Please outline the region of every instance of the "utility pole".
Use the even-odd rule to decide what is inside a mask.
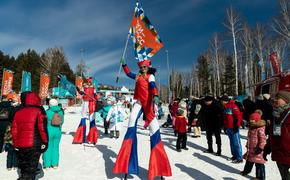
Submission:
[[[167,76],[168,80],[168,103],[170,103],[171,94],[170,83],[170,74],[169,70],[170,72],[169,67],[169,59],[168,50],[165,50],[167,59],[167,74],[168,78]]]

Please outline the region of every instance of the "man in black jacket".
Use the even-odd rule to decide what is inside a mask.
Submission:
[[[213,141],[212,139],[212,135],[214,135],[216,139],[217,149],[216,155],[219,156],[221,155],[221,138],[220,133],[221,135],[221,130],[223,123],[223,109],[215,99],[211,96],[206,96],[204,99],[204,104],[201,110],[203,112],[201,112],[203,116],[205,123],[206,134],[208,146],[208,149],[205,151],[203,152],[209,153],[213,153],[213,149],[212,145]]]

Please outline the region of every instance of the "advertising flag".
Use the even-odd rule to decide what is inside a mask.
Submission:
[[[274,52],[270,54],[270,60],[274,74],[278,74],[281,73],[281,63],[279,59],[278,60],[278,56],[277,52]]]
[[[4,69],[3,72],[2,85],[1,90],[1,94],[2,96],[6,96],[11,92],[13,83],[13,71],[6,69]]]
[[[22,81],[21,88],[21,92],[31,91],[31,73],[29,72],[23,71],[22,74]]]
[[[47,98],[48,97],[48,93],[50,81],[50,79],[49,75],[45,73],[41,73],[40,78],[40,86],[39,95],[41,99]]]
[[[152,57],[153,56],[163,47],[163,44],[156,30],[147,17],[145,16],[144,11],[139,2],[137,2],[129,31],[130,34],[133,40],[134,48],[134,53],[135,57],[137,60],[142,61]]]
[[[75,85],[80,89],[82,89],[83,85],[83,81],[82,77],[78,76],[77,76],[75,81]],[[78,91],[77,94],[76,98],[78,99],[82,99],[81,93],[80,95]]]
[[[66,76],[64,75],[59,75],[60,79],[60,87],[63,89],[68,91],[72,96],[76,96],[76,86],[74,84],[67,80]]]

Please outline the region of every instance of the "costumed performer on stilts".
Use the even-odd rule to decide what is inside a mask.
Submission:
[[[92,77],[87,78],[87,84],[84,84],[83,88],[81,89],[79,93],[83,96],[83,101],[81,115],[81,120],[77,130],[74,137],[73,142],[75,144],[81,144],[86,142],[87,139],[87,143],[95,144],[97,143],[98,135],[97,128],[95,122],[95,115],[94,115],[96,108],[96,91],[92,83]],[[86,119],[90,119],[90,128],[89,133],[86,139]]]
[[[126,178],[127,174],[138,174],[139,172],[138,166],[137,145],[137,135],[136,137],[137,121],[143,112],[146,118],[144,127],[146,128],[149,127],[150,134],[151,152],[150,156],[149,165],[148,179],[150,180],[157,176],[172,176],[170,164],[161,139],[159,126],[154,110],[154,105],[157,105],[159,100],[158,97],[158,92],[156,87],[154,73],[157,69],[150,68],[151,62],[150,60],[139,61],[138,65],[140,69],[139,73],[135,74],[131,72],[126,64],[123,57],[121,61],[123,69],[127,76],[135,80],[136,82],[134,94],[134,98],[136,102],[133,106],[128,125],[128,128],[120,150],[118,155],[116,161],[113,171],[115,173],[124,173]]]

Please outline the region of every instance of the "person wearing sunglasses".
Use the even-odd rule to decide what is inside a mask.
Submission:
[[[136,81],[134,94],[134,98],[136,101],[133,106],[128,124],[128,128],[116,161],[113,172],[117,174],[121,173],[130,174],[139,174],[138,166],[137,145],[137,135],[136,137],[137,129],[137,123],[139,118],[143,113],[143,118],[145,121],[144,129],[148,127],[150,136],[151,149],[148,174],[148,179],[152,179],[156,176],[171,176],[171,169],[170,164],[161,139],[158,121],[157,122],[155,106],[157,107],[159,100],[158,95],[158,91],[156,87],[154,74],[156,70],[151,67],[151,61],[149,60],[138,61],[139,73],[137,74],[131,72],[124,59],[121,59],[123,69],[127,76]]]

